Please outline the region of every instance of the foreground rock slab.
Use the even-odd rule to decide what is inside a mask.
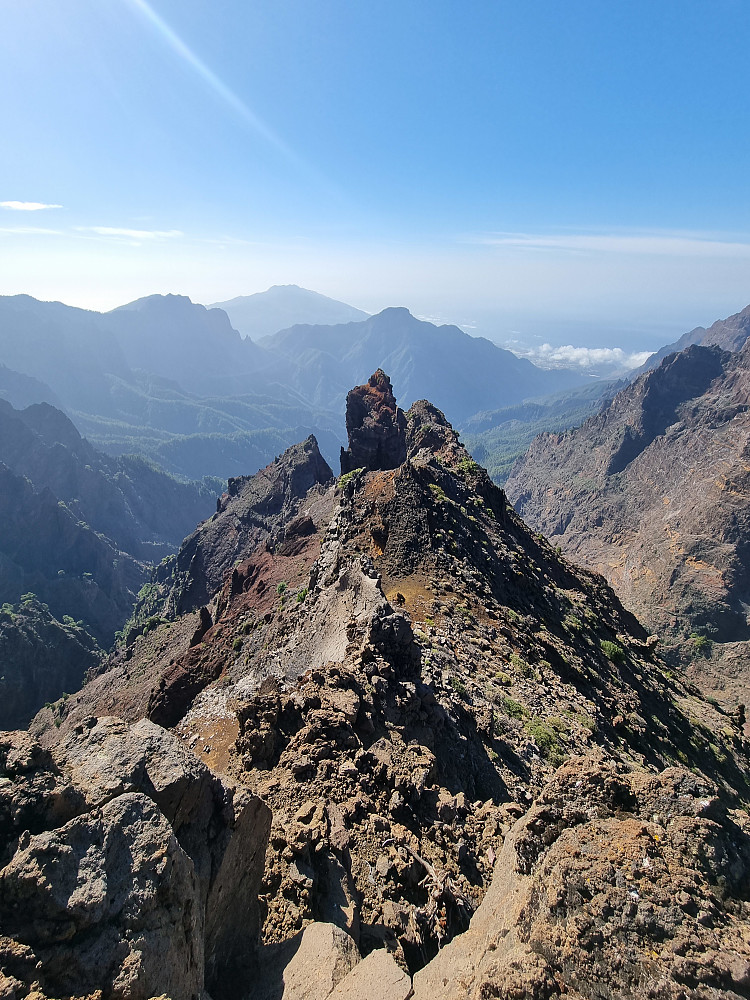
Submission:
[[[467,932],[450,943],[414,979],[414,1000],[463,1000],[496,997],[548,998],[562,994],[589,997],[615,995],[669,998],[747,997],[750,986],[750,952],[747,893],[750,870],[750,843],[746,812],[727,815],[709,782],[681,768],[670,768],[658,775],[643,772],[623,773],[610,763],[582,757],[562,766],[526,815],[511,830],[498,860],[493,881]]]
[[[46,996],[72,996],[101,991],[101,997],[143,1000],[164,993],[174,1000],[200,998],[208,985],[216,996],[227,995],[255,943],[259,928],[257,893],[270,823],[270,810],[247,792],[234,793],[181,746],[176,736],[145,720],[132,727],[116,719],[91,720],[50,752],[42,750],[26,732],[0,735],[0,896],[1,927],[0,966],[10,985],[5,995],[21,998],[39,990]]]

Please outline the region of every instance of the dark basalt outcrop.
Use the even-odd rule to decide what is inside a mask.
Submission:
[[[661,640],[671,659],[685,666],[691,679],[732,706],[747,700],[750,635],[750,552],[746,542],[750,529],[747,458],[750,451],[750,347],[731,355],[717,347],[693,346],[673,356],[620,392],[608,407],[573,432],[540,435],[516,467],[505,488],[520,514],[574,559],[604,574],[622,599]]]
[[[362,468],[372,471],[393,469],[402,464],[406,457],[406,422],[403,412],[397,407],[390,380],[382,370],[378,369],[370,378],[366,384],[353,389],[348,393],[346,403],[346,428],[350,447],[341,450],[341,470],[343,474]]]
[[[749,799],[746,743],[734,720],[665,668],[637,620],[624,610],[601,576],[575,567],[521,521],[483,469],[474,463],[439,410],[422,401],[405,414],[404,459],[393,469],[359,467],[328,486],[315,480],[308,494],[274,504],[276,514],[235,540],[221,580],[203,581],[201,611],[174,615],[142,634],[56,715],[42,712],[34,723],[41,745],[52,748],[72,738],[88,717],[112,710],[134,721],[147,711],[169,721],[177,740],[231,782],[264,800],[273,815],[260,894],[265,914],[257,966],[234,996],[299,1000],[317,983],[314,923],[334,924],[349,937],[322,928],[328,960],[318,996],[407,998],[413,973],[435,1000],[461,995],[478,998],[629,995],[678,997],[681,983],[691,1000],[746,994],[745,965],[750,957],[746,820],[731,811]],[[213,524],[237,527],[239,503],[258,521],[262,480],[249,480],[222,502]],[[701,959],[702,949],[733,957],[716,971]],[[200,536],[186,565],[199,576]],[[441,963],[447,946],[455,957],[455,975]],[[666,898],[674,883],[686,894],[672,903]],[[374,413],[385,393],[373,394]]]

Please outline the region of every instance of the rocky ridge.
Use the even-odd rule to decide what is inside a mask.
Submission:
[[[745,539],[750,531],[750,509],[748,505],[747,458],[750,444],[750,354],[747,347],[733,354],[715,347],[693,346],[664,360],[660,366],[620,392],[607,408],[575,430],[559,435],[540,434],[505,486],[520,514],[535,528],[543,532],[571,558],[604,574],[622,599],[659,638],[670,660],[686,668],[691,679],[732,708],[747,700],[748,670],[750,567]]]
[[[650,357],[642,367],[636,371],[637,375],[656,367],[669,355],[684,350],[692,345],[709,346],[717,346],[724,350],[733,352],[741,350],[750,335],[750,304],[742,310],[722,320],[718,320],[708,328],[698,327],[686,333],[675,342],[664,347]]]
[[[667,670],[644,629],[621,606],[601,577],[575,567],[525,526],[484,471],[471,460],[440,410],[421,400],[405,414],[404,457],[392,468],[357,466],[330,486],[315,480],[307,493],[283,492],[292,464],[309,463],[311,451],[289,455],[238,487],[194,538],[185,574],[155,584],[166,618],[122,648],[107,670],[52,715],[40,712],[33,730],[52,754],[94,716],[115,713],[134,724],[143,715],[172,728],[180,745],[271,808],[272,820],[260,895],[264,916],[257,970],[235,994],[250,997],[374,996],[403,1000],[424,982],[434,997],[463,996],[602,996],[601,963],[614,970],[617,988],[644,996],[746,996],[748,855],[746,823],[737,807],[748,800],[745,742],[736,722]],[[223,579],[197,610],[174,612],[199,575],[203,534],[207,548],[231,553]],[[248,522],[260,515],[269,492],[289,499],[237,548],[237,507]],[[378,377],[357,396],[374,398],[360,425],[390,404],[391,386]],[[313,941],[325,939],[333,975],[320,976]],[[669,878],[681,878],[686,898],[675,907],[664,903]],[[717,974],[700,957],[704,948],[734,956]],[[555,895],[549,886],[560,866],[571,873]],[[460,980],[442,964],[449,953],[462,972]],[[580,960],[587,948],[598,960]]]

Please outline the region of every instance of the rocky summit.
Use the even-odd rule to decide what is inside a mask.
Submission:
[[[390,380],[382,370],[378,369],[365,385],[354,388],[348,393],[346,403],[346,428],[350,447],[341,450],[341,472],[346,474],[360,468],[375,470],[394,469],[402,464],[406,456],[406,422],[403,412],[397,407]]]
[[[601,575],[577,567],[525,524],[484,470],[471,459],[442,412],[425,400],[400,413],[388,377],[380,371],[348,396],[349,445],[335,480],[311,437],[253,476],[232,481],[213,514],[157,572],[114,655],[82,691],[39,712],[28,734],[10,734],[2,745],[0,915],[0,959],[6,996],[201,997],[270,1000],[534,997],[740,998],[750,996],[750,838],[747,742],[738,721],[666,666],[647,630],[623,608]]]

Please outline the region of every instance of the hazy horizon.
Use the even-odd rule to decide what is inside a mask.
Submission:
[[[327,0],[311,5],[292,0],[250,7],[233,0],[217,9],[178,0],[36,1],[6,9],[0,48],[0,79],[9,95],[3,138],[10,155],[0,165],[0,294],[22,294],[105,310],[148,294],[174,292],[206,304],[258,292],[276,284],[297,284],[372,313],[401,304],[416,315],[549,356],[558,348],[619,349],[628,355],[657,349],[686,331],[739,311],[750,302],[750,136],[750,74],[745,56],[750,7],[733,0],[655,4],[638,0],[621,9],[589,0],[484,5],[459,11],[447,3],[356,5]]]

